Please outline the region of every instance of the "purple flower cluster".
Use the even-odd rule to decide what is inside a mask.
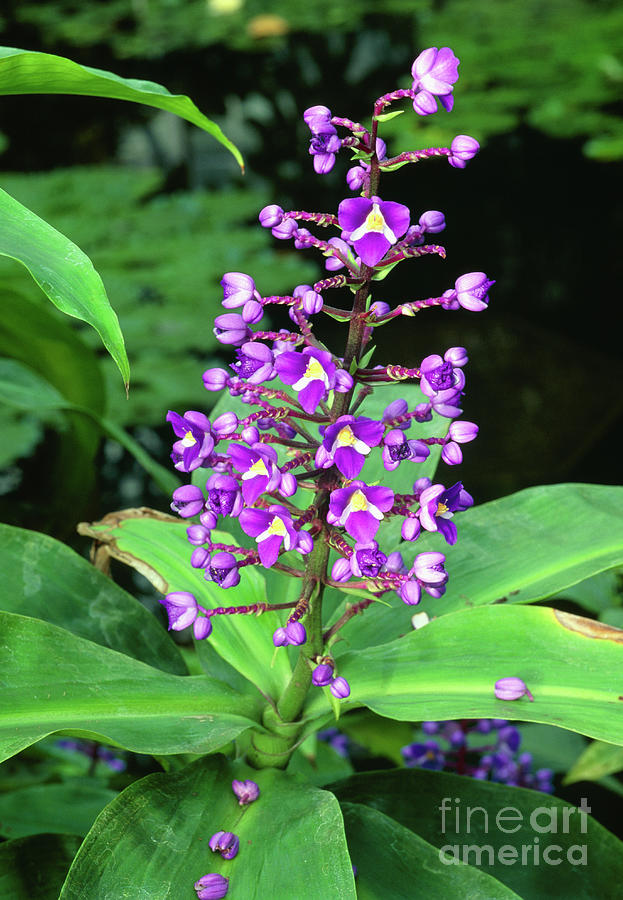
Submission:
[[[449,48],[429,48],[414,61],[412,89],[389,92],[375,102],[371,129],[332,114],[326,106],[313,106],[303,114],[312,135],[310,149],[315,171],[321,175],[333,169],[338,151],[349,149],[358,165],[347,174],[349,186],[363,195],[341,200],[335,213],[288,211],[274,203],[261,210],[258,221],[279,240],[292,240],[296,250],[314,249],[322,253],[327,271],[341,273],[294,287],[290,295],[263,295],[249,274],[228,271],[222,279],[224,313],[216,317],[214,334],[236,356],[227,368],[210,368],[202,378],[208,392],[226,391],[249,409],[246,416],[228,410],[211,421],[199,411],[167,414],[176,437],[171,458],[179,472],[194,473],[193,480],[174,491],[172,509],[184,518],[199,517],[186,531],[192,548],[191,564],[208,581],[225,589],[239,585],[245,565],[271,567],[303,580],[299,601],[205,610],[190,591],[174,591],[162,599],[173,631],[192,626],[197,640],[209,636],[214,615],[290,609],[285,623],[274,632],[274,646],[304,646],[309,640],[303,620],[324,585],[344,585],[367,592],[354,610],[361,613],[375,598],[392,590],[407,606],[419,604],[423,591],[435,599],[444,593],[448,579],[443,552],[430,550],[413,555],[408,548],[423,532],[438,532],[449,545],[458,540],[454,517],[474,503],[460,481],[448,486],[419,475],[411,467],[425,462],[436,444],[446,465],[455,466],[462,461],[462,446],[477,437],[478,426],[461,420],[467,351],[459,346],[426,356],[413,369],[394,363],[370,366],[371,353],[366,350],[375,328],[428,308],[479,311],[486,309],[492,281],[482,272],[465,273],[437,297],[405,302],[393,308],[369,296],[373,282],[399,263],[430,254],[445,256],[444,248],[424,241],[446,229],[445,216],[438,210],[424,211],[413,226],[410,209],[402,203],[382,199],[377,190],[381,174],[428,157],[444,157],[460,169],[479,149],[476,140],[460,134],[449,147],[414,151],[390,159],[377,131],[386,106],[409,97],[419,115],[452,108],[458,61]],[[365,414],[365,398],[377,387],[403,381],[418,382],[423,399],[412,408],[399,394],[377,418]],[[340,699],[350,695],[349,683],[336,673],[316,640],[307,657],[314,670],[312,680]],[[322,313],[349,325],[345,349],[338,353],[323,344],[314,333],[314,317]],[[213,543],[211,531],[234,518],[253,543],[250,548]],[[405,471],[405,492],[399,494],[376,477],[366,478],[366,463],[375,457],[385,472]],[[382,546],[383,523],[398,515],[404,547],[391,552]],[[274,332],[261,324],[265,311],[275,307],[286,309],[291,325]],[[344,289],[355,296],[352,309],[328,305],[328,291]],[[427,423],[448,419],[444,436]],[[312,228],[337,230],[327,241]],[[327,575],[329,548],[338,554]],[[309,561],[302,570],[293,553]],[[349,136],[339,139],[337,128],[347,129]]]
[[[403,747],[402,753],[406,766],[449,771],[483,780],[488,780],[513,786],[528,787],[548,793],[553,792],[553,771],[543,768],[532,772],[532,755],[526,752],[520,753],[521,735],[520,731],[503,719],[481,719],[443,722],[424,722],[421,727],[424,739]]]
[[[198,900],[220,900],[227,895],[229,888],[229,878],[217,873],[208,873],[197,880],[194,885]],[[232,860],[237,856],[240,848],[240,841],[238,836],[232,832],[220,830],[214,833],[210,838],[208,844],[211,851],[220,855],[223,860]],[[251,780],[239,781],[235,779],[232,783],[232,790],[238,801],[240,806],[247,806],[258,798],[260,791],[258,785]]]

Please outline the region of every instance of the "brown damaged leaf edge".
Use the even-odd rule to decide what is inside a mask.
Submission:
[[[117,538],[111,533],[121,527],[126,520],[150,518],[154,520],[179,523],[179,518],[145,507],[139,507],[108,513],[102,520],[92,523],[83,522],[77,525],[77,530],[80,535],[92,538],[93,542],[90,555],[92,564],[105,574],[110,576],[110,558],[115,559],[133,568],[149,580],[156,589],[164,595],[168,592],[169,586],[161,574],[139,558],[128,552],[120,549],[117,544]]]
[[[553,610],[554,616],[562,626],[572,631],[578,632],[589,638],[614,641],[614,642],[623,644],[623,630],[594,620],[568,613],[557,610]]]

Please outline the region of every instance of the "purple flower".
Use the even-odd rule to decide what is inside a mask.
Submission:
[[[194,883],[194,888],[197,893],[198,900],[220,900],[225,897],[228,891],[229,879],[219,874],[214,873],[210,873],[201,877],[198,881]]]
[[[164,605],[167,613],[169,623],[168,630],[181,631],[190,625],[194,623],[198,613],[197,601],[193,594],[183,591],[176,591],[168,594],[163,598],[159,598],[159,602]]]
[[[526,695],[530,701],[534,701],[534,698],[524,682],[519,677],[503,677],[495,682],[494,691],[496,698],[501,700],[510,701],[518,700]]]
[[[224,589],[237,586],[240,581],[240,576],[236,559],[231,553],[224,551],[219,551],[214,554],[206,568],[205,575],[206,580],[212,581]]]
[[[212,623],[210,618],[206,616],[198,616],[193,625],[193,633],[196,640],[202,640],[208,637],[212,631]]]
[[[419,519],[423,527],[428,531],[439,531],[449,545],[455,545],[457,538],[457,532],[455,524],[450,520],[455,512],[464,510],[473,505],[473,499],[470,494],[463,489],[462,483],[458,482],[448,489],[440,484],[432,485],[423,491],[420,497]]]
[[[203,375],[203,379],[204,387],[209,391],[219,391],[223,389],[228,382],[230,376],[225,369],[219,368],[213,368],[205,371]]]
[[[352,378],[345,371],[338,380],[336,376],[337,371],[331,353],[307,346],[302,353],[287,350],[280,353],[275,359],[274,366],[284,384],[292,385],[304,410],[310,414],[314,412],[321,400],[326,399],[329,391],[334,389],[340,392],[347,392],[352,385]]]
[[[478,141],[471,137],[466,135],[457,135],[453,140],[450,147],[452,154],[448,159],[449,164],[455,168],[465,168],[467,162],[471,160],[476,155],[480,148]]]
[[[378,196],[370,198],[355,198],[343,200],[338,207],[338,222],[344,232],[343,237],[354,246],[363,263],[369,266],[375,266],[383,257],[387,251],[407,230],[409,226],[410,213],[408,208],[402,204],[391,201],[382,201]]]
[[[422,214],[419,219],[419,224],[426,233],[434,234],[442,232],[446,226],[444,213],[434,210],[429,210]]]
[[[268,510],[245,508],[240,515],[240,523],[243,531],[248,535],[256,539],[261,563],[264,567],[269,568],[276,562],[282,545],[286,551],[296,549],[298,541],[298,534],[294,528],[291,515],[285,508],[279,505],[271,505]]]
[[[327,243],[342,255],[343,258],[348,259],[350,254],[350,249],[346,243],[342,239],[335,237],[329,239]],[[328,250],[323,254],[327,256],[325,264],[325,268],[330,271],[336,271],[344,267],[344,263],[336,256],[332,254]]]
[[[394,503],[394,493],[391,489],[381,486],[368,486],[363,481],[355,480],[347,487],[333,491],[330,498],[330,523],[345,527],[348,533],[358,542],[365,543],[372,541],[384,516]]]
[[[444,47],[439,50],[435,47],[426,49],[417,57],[412,66],[411,73],[414,80],[412,88],[416,95],[413,102],[414,110],[421,115],[426,115],[436,112],[437,108],[435,97],[439,98],[446,111],[450,111],[453,106],[453,85],[458,79],[458,70],[459,60],[454,55],[450,48]]]
[[[329,121],[325,121],[319,118],[314,118],[308,122],[312,131],[312,137],[310,141],[309,153],[313,156],[314,171],[318,174],[326,174],[331,171],[335,163],[335,158],[341,147],[341,141],[334,126]]]
[[[350,686],[345,678],[339,676],[334,679],[330,685],[330,691],[335,698],[339,699],[346,699],[350,694]]]
[[[326,428],[322,444],[316,455],[316,466],[327,468],[334,464],[345,477],[349,479],[356,478],[360,472],[371,449],[379,444],[383,436],[384,427],[382,423],[365,417],[356,417],[349,415],[343,415]]]
[[[384,436],[382,458],[385,469],[389,471],[395,470],[403,460],[407,460],[418,463],[424,461],[429,455],[430,451],[427,445],[421,441],[413,439],[408,440],[405,436],[404,431],[400,429],[392,429]]]
[[[275,226],[270,231],[275,238],[282,240],[287,240],[292,238],[299,229],[295,220],[291,218],[283,219],[283,221],[279,224]]]
[[[237,517],[242,509],[243,505],[240,487],[237,481],[227,474],[215,473],[206,481],[207,500],[209,507],[218,515]]]
[[[171,509],[182,517],[190,517],[196,515],[203,509],[204,503],[204,497],[202,491],[197,487],[193,485],[184,485],[175,490],[172,495]]]
[[[253,780],[246,780],[242,781],[238,780],[234,780],[232,783],[232,789],[239,802],[240,807],[241,806],[247,805],[255,801],[259,797],[260,791],[259,787]]]
[[[171,455],[175,468],[183,472],[190,472],[201,466],[206,458],[211,454],[214,448],[214,441],[209,420],[201,413],[193,411],[188,411],[182,416],[173,411],[168,411],[166,418],[171,424],[176,435],[182,439],[173,443],[173,451]]]
[[[459,304],[464,308],[471,311],[481,311],[487,308],[489,300],[488,295],[488,291],[491,286],[495,284],[495,280],[489,280],[484,272],[473,272],[461,276],[455,281],[456,298]]]
[[[259,384],[270,379],[273,374],[273,353],[267,346],[261,343],[249,341],[245,343],[236,351],[237,361],[229,365],[237,375],[253,384]]]
[[[315,121],[321,123],[330,121],[332,114],[330,109],[323,105],[316,105],[306,109],[303,113],[303,119],[313,132],[313,126]]]
[[[239,840],[238,836],[230,832],[218,831],[209,839],[209,847],[214,852],[219,852],[222,858],[227,860],[235,858],[239,850]]]
[[[243,306],[249,301],[254,298],[256,291],[255,284],[252,278],[245,274],[237,272],[229,272],[224,275],[220,283],[223,288],[224,299],[223,300],[223,306],[228,309],[232,309]]]
[[[448,575],[444,569],[445,558],[444,554],[438,552],[428,551],[417,555],[414,561],[410,574],[414,576],[425,588],[429,587],[438,587],[444,585],[448,579]]]
[[[445,756],[438,743],[432,740],[422,743],[413,743],[401,749],[406,765],[410,767],[419,767],[434,770],[439,770],[443,769],[445,762]]]
[[[387,556],[378,549],[378,542],[372,541],[367,544],[355,544],[354,552],[349,561],[352,574],[358,577],[371,578],[375,578],[379,573],[387,561]]]
[[[281,475],[276,465],[277,455],[273,448],[262,444],[255,444],[250,448],[234,443],[229,446],[227,452],[236,470],[242,473],[242,493],[246,504],[253,504],[263,492],[271,493],[279,487]]]

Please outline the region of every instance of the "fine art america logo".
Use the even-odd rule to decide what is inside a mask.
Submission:
[[[566,863],[575,866],[587,866],[587,846],[580,837],[586,834],[588,825],[587,816],[592,810],[584,797],[578,807],[540,806],[528,813],[511,806],[502,807],[497,812],[478,806],[462,806],[460,799],[445,797],[438,808],[441,815],[441,832],[449,842],[439,849],[440,861],[447,865],[469,864],[479,866],[493,866],[497,864],[508,866],[556,866]],[[473,843],[475,836],[487,835],[487,843]],[[558,843],[556,835],[571,836]],[[506,835],[515,835],[513,843],[507,842]]]

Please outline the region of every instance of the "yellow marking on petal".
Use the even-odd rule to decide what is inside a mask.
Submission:
[[[243,481],[258,476],[263,476],[268,477],[269,475],[264,460],[261,458],[251,465],[251,467],[242,475]]]
[[[365,228],[366,232],[378,232],[383,233],[386,226],[384,218],[377,204],[374,204],[372,210],[368,215],[365,222]]]
[[[180,442],[186,447],[194,446],[197,442],[195,438],[189,429],[184,435]]]
[[[339,432],[336,439],[336,444],[338,447],[349,446],[353,446],[356,442],[357,438],[354,435],[350,426],[346,424]]]
[[[265,533],[266,537],[277,535],[284,538],[287,534],[287,529],[283,521],[279,516],[275,516],[272,521]]]
[[[361,490],[357,489],[351,496],[349,506],[352,512],[361,511],[366,511],[368,508],[368,500]]]
[[[320,362],[313,357],[311,357],[304,373],[304,378],[311,380],[325,380],[326,374]]]

